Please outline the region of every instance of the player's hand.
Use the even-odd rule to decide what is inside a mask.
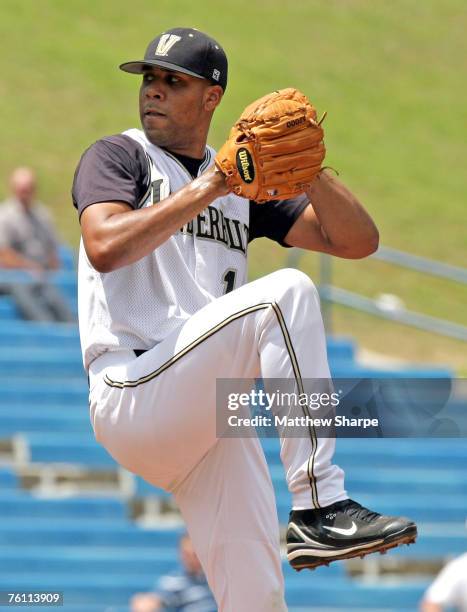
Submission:
[[[222,172],[215,166],[217,165],[213,165],[202,174],[200,178],[204,178],[216,191],[216,198],[228,194],[231,190],[227,183],[226,178]]]
[[[231,130],[229,137],[216,156],[215,163],[218,169],[225,175],[227,184],[232,191],[241,196],[259,202],[263,202],[273,199],[286,199],[304,191],[313,181],[320,171],[325,155],[321,122],[317,121],[316,111],[305,95],[293,88],[287,88],[267,95],[257,100],[247,107]]]

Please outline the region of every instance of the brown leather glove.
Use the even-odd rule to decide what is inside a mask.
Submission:
[[[322,126],[317,123],[317,113],[304,94],[294,88],[288,88],[266,95],[249,105],[232,128],[228,139],[219,151],[215,159],[216,166],[225,176],[229,188],[238,195],[259,202],[263,202],[274,199],[287,199],[303,191],[313,180],[320,171],[325,155]]]

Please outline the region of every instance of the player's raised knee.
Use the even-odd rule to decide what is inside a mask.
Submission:
[[[318,296],[318,292],[316,286],[307,274],[295,268],[285,268],[278,271],[273,274],[276,285],[283,289],[292,289],[292,290],[305,293],[310,292]]]

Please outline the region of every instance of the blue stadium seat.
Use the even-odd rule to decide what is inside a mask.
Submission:
[[[383,369],[376,367],[365,366],[351,361],[339,359],[330,360],[330,368],[332,377],[344,379],[371,378],[385,379],[404,378],[412,379],[421,378],[431,379],[436,378],[452,378],[452,371],[445,368],[438,367],[410,366],[402,368],[398,367]]]
[[[327,351],[329,360],[345,360],[352,361],[355,357],[355,343],[351,339],[335,337],[331,337],[327,336]]]
[[[21,315],[17,308],[16,304],[13,298],[8,296],[2,295],[0,297],[0,321],[8,323],[12,321],[21,320]]]
[[[97,443],[92,435],[80,434],[66,434],[61,433],[57,434],[33,432],[25,435],[28,443],[32,462],[66,463],[83,465],[87,466],[116,468],[117,464],[102,446]]]
[[[375,439],[349,439],[339,438],[336,443],[335,461],[345,469],[352,470],[356,468],[372,470],[397,467],[415,469],[431,469],[464,470],[467,460],[467,447],[462,439],[399,439],[395,438]],[[279,441],[275,438],[262,438],[262,445],[269,464],[276,465],[280,463],[279,448]]]
[[[13,468],[2,466],[0,469],[0,494],[7,490],[14,490],[19,486],[19,482],[18,477],[16,473]]]
[[[72,311],[76,314],[77,310],[77,279],[71,254],[64,249],[63,252],[63,262],[67,269],[63,269],[55,272],[50,272],[47,277],[48,282],[55,286],[64,299],[69,305]],[[23,270],[11,270],[1,269],[0,274],[2,281],[7,282],[26,285],[31,283],[31,276]],[[10,305],[2,300],[10,300],[9,296],[0,296],[0,321],[21,320],[19,313],[12,299]]]
[[[83,366],[80,355],[76,349],[62,349],[64,348],[51,349],[46,346],[42,348],[33,348],[27,347],[21,348],[17,348],[13,351],[7,348],[0,348],[0,371],[2,376],[8,376],[11,378],[32,377],[37,377],[43,379],[44,377],[56,379],[61,378],[76,379],[82,382],[85,378]]]
[[[345,439],[338,439],[336,446],[336,462],[349,471],[356,467],[365,467],[372,470],[397,466],[404,466],[411,469],[430,469],[434,467],[438,469],[460,469],[467,459],[467,448],[463,440],[454,439],[450,440],[426,439],[391,439],[361,439],[357,440]]]
[[[10,518],[3,520],[0,524],[0,547],[7,546],[27,547],[34,546],[91,546],[98,547],[158,549],[170,547],[176,549],[178,540],[183,528],[159,529],[143,529],[139,528],[129,521],[119,519],[95,521],[91,519],[79,520],[75,518],[71,519],[38,519],[33,521],[29,518],[14,519]]]
[[[153,575],[171,572],[179,566],[177,547],[150,549],[132,548],[106,548],[53,546],[47,547],[18,547],[6,546],[0,548],[0,574],[6,571],[23,573],[42,572],[46,571],[52,574],[62,575],[70,573],[79,573],[85,575],[105,573],[114,573],[117,577],[122,574],[152,573]]]
[[[408,469],[403,465],[396,465],[391,468],[380,468],[376,470],[360,467],[351,468],[346,474],[345,481],[346,489],[350,496],[358,499],[358,495],[378,495],[382,494],[399,496],[403,495],[418,496],[426,496],[428,492],[434,489],[441,495],[467,495],[467,473],[460,469],[448,473],[441,469]],[[276,492],[280,493],[287,490],[287,485],[282,464],[275,464],[270,467],[271,476]]]
[[[6,438],[23,431],[26,435],[31,432],[41,432],[46,433],[50,432],[81,433],[93,436],[89,415],[89,412],[86,405],[72,406],[71,409],[67,406],[63,405],[56,407],[44,406],[46,407],[30,406],[15,406],[12,410],[10,406],[4,406],[0,404],[0,438]]]
[[[46,499],[32,495],[28,492],[19,490],[12,492],[0,490],[0,518],[3,522],[10,518],[16,519],[29,518],[35,521],[39,519],[82,519],[103,520],[107,521],[119,519],[127,521],[127,507],[125,502],[118,498],[102,497],[77,496],[66,498],[58,498]]]
[[[73,272],[76,275],[77,259],[77,253],[67,245],[61,243],[58,247],[58,253],[60,264],[61,270]]]
[[[10,405],[12,406],[17,404],[32,403],[38,406],[61,403],[66,407],[78,403],[82,406],[88,405],[88,388],[85,377],[75,380],[71,380],[57,381],[54,377],[50,378],[35,378],[27,377],[16,379],[17,380],[2,376],[0,372],[0,385],[2,392],[0,395],[0,405]]]
[[[286,585],[286,597],[289,605],[304,605],[308,604],[321,611],[321,606],[339,608],[346,610],[374,610],[379,607],[392,610],[398,610],[402,608],[410,608],[416,610],[422,596],[429,584],[428,580],[405,583],[399,581],[395,584],[361,584],[344,580],[332,580],[332,586],[322,581],[305,579],[300,575],[295,579],[289,579]]]
[[[454,470],[447,472],[441,469],[431,468],[410,469],[405,464],[391,468],[380,468],[374,472],[366,468],[351,468],[346,476],[346,488],[351,494],[355,492],[376,495],[382,494],[403,495],[425,495],[434,489],[441,496],[462,494],[467,495],[467,474],[462,470]]]
[[[65,349],[63,350],[74,349],[79,355],[80,351],[79,333],[77,323],[63,324],[45,322],[17,321],[2,322],[0,319],[0,347],[15,350],[21,347],[51,348]]]
[[[50,279],[52,283],[65,299],[68,303],[72,311],[76,314],[77,312],[77,275],[75,270],[72,269],[68,270],[61,270],[52,274]]]

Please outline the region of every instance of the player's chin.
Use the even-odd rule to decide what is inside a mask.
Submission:
[[[147,138],[151,143],[162,147],[166,147],[170,142],[170,138],[166,130],[163,129],[158,126],[154,125],[154,122],[148,121],[150,122],[143,121],[142,123],[143,129]]]

